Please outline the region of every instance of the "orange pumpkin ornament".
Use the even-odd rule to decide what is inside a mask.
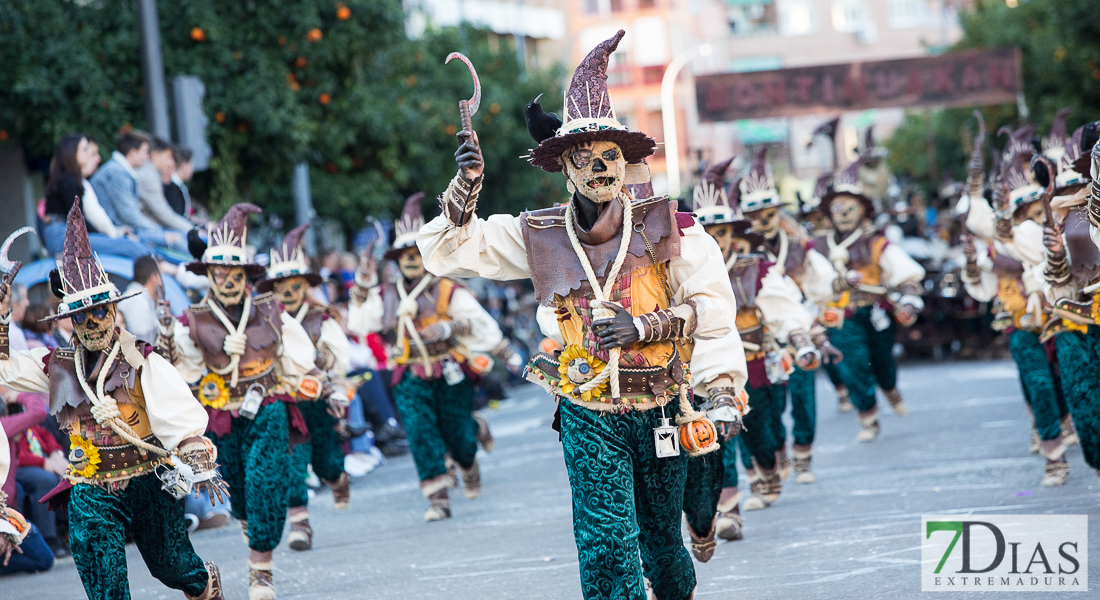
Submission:
[[[709,418],[704,417],[700,419],[686,423],[680,427],[679,432],[681,446],[692,456],[697,456],[716,450],[718,446],[717,430]]]

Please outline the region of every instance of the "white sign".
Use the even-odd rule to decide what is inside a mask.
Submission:
[[[1088,516],[1082,515],[922,515],[921,591],[973,592],[978,591],[1038,591],[1063,592],[1088,590]]]

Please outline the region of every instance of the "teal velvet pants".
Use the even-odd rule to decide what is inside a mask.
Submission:
[[[445,457],[448,453],[461,467],[468,468],[474,463],[477,449],[476,435],[477,425],[472,416],[472,404],[474,396],[473,383],[467,378],[452,387],[444,379],[422,380],[416,377],[408,369],[394,390],[394,398],[421,482],[446,473]]]
[[[1061,433],[1060,420],[1067,411],[1066,404],[1061,392],[1055,384],[1054,373],[1038,334],[1017,329],[1010,334],[1009,341],[1010,352],[1017,366],[1023,392],[1034,418],[1035,425],[1041,440],[1053,440],[1058,438]],[[1100,379],[1093,384],[1100,385]],[[1060,335],[1073,335],[1068,333]]]
[[[789,378],[788,385],[793,426],[792,431],[794,444],[805,446],[813,445],[816,427],[816,371],[805,371],[796,367]],[[780,441],[780,448],[785,445],[786,435]]]
[[[69,538],[74,561],[89,600],[128,600],[130,596],[125,544],[127,531],[131,531],[136,545],[152,575],[167,586],[195,596],[201,594],[207,585],[208,573],[203,562],[196,554],[189,539],[183,515],[183,503],[162,490],[160,481],[155,474],[150,473],[131,479],[125,488],[114,494],[96,485],[78,484],[71,490],[69,505]]]
[[[785,405],[787,386],[783,384],[776,385],[767,384],[757,387],[747,386],[749,411],[743,421],[743,431],[736,437],[741,447],[741,461],[746,469],[753,469],[752,459],[755,458],[757,463],[764,469],[771,470],[776,464],[775,452],[780,448],[783,429],[781,417]],[[734,481],[735,486],[737,480],[735,459],[730,452],[724,461],[727,463],[725,479]]]
[[[309,441],[294,446],[291,452],[291,479],[289,487],[289,508],[308,506],[308,488],[305,481],[311,462],[314,471],[320,479],[330,482],[336,481],[343,472],[343,456],[341,440],[335,430],[338,421],[327,411],[328,405],[324,400],[297,403],[310,434]]]
[[[285,525],[290,474],[287,409],[283,402],[275,402],[262,407],[253,421],[240,416],[232,418],[231,431],[224,436],[207,433],[218,449],[218,460],[222,475],[229,488],[232,516],[247,522],[250,549],[259,552],[271,551],[278,545]]]
[[[1062,385],[1066,400],[1080,439],[1080,444],[1085,461],[1092,469],[1100,469],[1100,326],[1089,326],[1087,334],[1068,332],[1058,334],[1055,341]]]
[[[701,535],[708,533],[716,513],[721,491],[727,482],[724,455],[736,456],[736,439],[720,442],[719,450],[697,457],[689,457],[688,461],[683,502],[683,509],[688,523],[695,533]],[[733,477],[731,488],[737,486],[737,470],[735,459],[732,467]]]
[[[587,600],[646,600],[642,575],[649,579],[657,596],[663,600],[685,600],[696,586],[696,580],[691,558],[683,544],[680,524],[688,459],[685,451],[677,457],[657,458],[655,450],[653,429],[660,425],[661,410],[634,411],[623,414],[599,413],[562,400],[560,404],[561,437],[572,494],[574,534],[577,546],[583,597]],[[664,409],[673,423],[678,410],[673,402]]]
[[[897,369],[892,350],[896,335],[897,325],[891,318],[889,327],[882,331],[875,331],[870,319],[872,307],[868,306],[859,309],[844,321],[843,327],[830,329],[828,333],[830,340],[844,355],[844,359],[836,366],[842,380],[849,390],[852,403],[859,411],[870,411],[876,404],[876,385],[884,390],[893,390],[897,384]]]

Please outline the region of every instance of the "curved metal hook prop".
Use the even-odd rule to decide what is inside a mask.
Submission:
[[[461,100],[459,106],[463,131],[472,132],[472,116],[479,110],[481,99],[481,84],[477,73],[470,59],[460,52],[452,52],[446,57],[445,64],[449,63],[453,59],[458,59],[465,63],[469,70],[474,83],[474,95],[468,100]]]

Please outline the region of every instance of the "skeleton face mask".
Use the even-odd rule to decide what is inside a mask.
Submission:
[[[832,227],[830,221],[824,213],[818,210],[816,210],[806,216],[806,220],[809,225],[812,232],[820,232],[828,230]]]
[[[281,302],[287,311],[292,314],[297,312],[304,301],[307,292],[310,286],[305,278],[300,276],[294,276],[276,281],[273,285],[273,290],[277,299]]]
[[[422,257],[418,248],[412,247],[402,252],[398,257],[398,266],[403,276],[408,280],[414,280],[422,277],[425,273]]]
[[[1033,202],[1018,210],[1016,218],[1017,225],[1027,220],[1031,220],[1040,225],[1044,225],[1046,217],[1044,207],[1042,202]]]
[[[81,345],[86,349],[93,352],[106,350],[113,339],[117,308],[113,303],[75,314],[71,316],[74,332]]]
[[[861,223],[865,216],[865,210],[863,204],[857,199],[853,197],[842,195],[834,199],[830,206],[830,217],[838,232],[850,232],[855,230]]]
[[[756,232],[762,234],[765,238],[770,240],[778,233],[780,221],[779,207],[771,207],[749,213],[746,215],[752,222],[752,229]]]
[[[234,266],[210,266],[207,272],[212,284],[212,291],[216,299],[224,306],[233,306],[243,302],[246,291],[247,278],[244,267]]]
[[[613,200],[619,196],[623,188],[626,168],[626,162],[621,149],[617,144],[607,141],[596,141],[575,146],[564,155],[564,165],[567,178],[581,195],[594,202],[603,203]]]
[[[734,237],[732,224],[717,224],[705,226],[705,231],[716,241],[722,253],[724,259],[729,260],[732,256],[752,253],[752,247],[749,241],[742,238]]]

